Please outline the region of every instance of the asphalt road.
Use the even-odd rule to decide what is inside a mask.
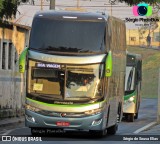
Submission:
[[[120,123],[119,126],[118,130],[115,136],[112,136],[108,135],[103,138],[101,138],[99,139],[94,137],[86,132],[79,132],[71,131],[73,132],[60,133],[55,135],[51,137],[43,137],[42,140],[50,140],[47,142],[45,141],[45,144],[50,143],[49,141],[52,141],[52,143],[60,143],[64,144],[73,143],[82,143],[93,144],[99,142],[103,144],[104,143],[109,143],[113,140],[115,144],[127,143],[129,142],[127,141],[117,141],[118,139],[122,139],[125,137],[129,137],[133,135],[135,135],[139,136],[139,134],[134,134],[135,131],[154,121],[156,121],[157,111],[157,99],[142,99],[140,107],[139,116],[139,118],[132,123],[133,122],[126,122],[125,120]],[[4,128],[0,130],[0,134],[5,135],[12,135],[31,136],[30,129],[24,126],[24,123],[21,124],[16,126],[11,126]],[[131,144],[135,144],[140,143],[136,141],[130,141],[129,143]],[[145,141],[145,144],[149,144],[153,142],[156,143],[155,141]],[[141,144],[142,142],[142,141],[140,142]]]

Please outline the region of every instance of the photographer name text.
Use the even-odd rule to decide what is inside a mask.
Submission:
[[[140,22],[160,22],[160,20],[157,18],[125,18],[125,22],[133,22],[131,23]]]

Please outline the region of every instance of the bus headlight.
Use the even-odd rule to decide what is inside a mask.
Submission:
[[[131,102],[133,102],[135,98],[135,96],[131,96],[133,97],[130,97],[128,101]]]
[[[102,121],[102,119],[96,119],[98,120],[94,120],[92,123],[93,126],[99,125]]]
[[[36,122],[34,117],[27,115],[26,114],[26,119],[31,122],[34,123]]]
[[[26,107],[25,105],[26,109],[34,112],[39,112],[41,110],[35,107],[29,106],[31,105],[26,105]]]
[[[103,109],[101,108],[97,108],[99,109],[95,109],[83,112],[87,115],[93,115],[101,113]]]
[[[135,100],[135,96],[133,96],[128,99],[124,101],[125,106],[126,105],[131,103]]]

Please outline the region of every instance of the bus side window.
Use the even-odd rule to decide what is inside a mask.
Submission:
[[[133,69],[132,69],[129,74],[127,82],[127,90],[131,90],[132,83],[133,73]]]

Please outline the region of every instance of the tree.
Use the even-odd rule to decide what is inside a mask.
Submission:
[[[0,0],[0,17],[2,21],[2,18],[6,19],[11,18],[16,15],[18,4],[19,6],[21,2],[28,2],[28,0]]]
[[[149,4],[153,4],[160,3],[160,0],[119,0],[119,2],[124,2],[128,4],[129,5],[135,5],[139,3],[144,2]]]

